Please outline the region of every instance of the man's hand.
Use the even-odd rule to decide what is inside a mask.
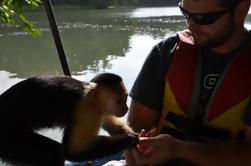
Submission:
[[[145,164],[153,165],[163,163],[170,159],[174,158],[175,156],[175,152],[174,148],[175,144],[175,138],[172,137],[166,134],[162,134],[155,137],[140,137],[140,141],[138,145],[138,149],[134,148],[132,151],[134,157],[136,161],[136,163],[140,165]]]

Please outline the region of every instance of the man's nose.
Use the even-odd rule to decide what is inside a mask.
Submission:
[[[198,28],[199,25],[194,22],[193,19],[189,18],[186,20],[187,25],[189,30],[192,31],[197,28]]]
[[[193,20],[190,18],[192,17],[188,18],[187,17],[186,22],[187,26],[189,27],[193,24],[195,24]]]

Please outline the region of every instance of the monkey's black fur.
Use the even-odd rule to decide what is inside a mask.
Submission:
[[[41,166],[64,166],[64,160],[68,158],[79,161],[84,160],[88,160],[107,155],[104,148],[102,153],[95,156],[85,157],[83,152],[83,159],[81,154],[77,154],[77,156],[67,156],[67,154],[64,150],[62,144],[34,132],[43,128],[48,128],[59,127],[67,129],[71,124],[74,108],[75,105],[84,94],[83,82],[77,80],[66,76],[47,76],[45,77],[33,77],[20,82],[13,86],[2,94],[0,97],[0,130],[1,134],[0,139],[0,156],[1,160],[14,164]],[[120,138],[116,138],[112,141],[113,137],[105,138],[112,142],[116,142],[119,146],[121,140],[121,144],[127,143],[123,146],[120,146],[109,152],[111,153],[115,153],[122,150],[128,146],[137,142],[137,138],[125,135]],[[119,78],[121,77],[111,74],[107,74],[111,77]],[[97,77],[96,81],[102,84],[102,82]]]
[[[33,131],[38,129],[43,128],[58,126],[63,126],[67,125],[72,114],[71,110],[78,100],[83,94],[83,89],[82,82],[69,77],[62,76],[51,76],[49,77],[33,77],[26,80],[20,82],[9,89],[3,93],[0,97],[0,121],[1,125],[0,126],[1,130],[8,133],[12,131]]]

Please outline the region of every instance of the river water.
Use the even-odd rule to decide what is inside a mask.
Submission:
[[[87,10],[80,7],[72,6],[55,7],[55,15],[63,44],[71,72],[73,77],[84,81],[88,81],[96,74],[102,72],[112,72],[122,76],[129,91],[148,53],[154,44],[178,31],[185,28],[185,20],[181,15],[177,7],[139,8],[112,8],[105,10]],[[41,10],[26,12],[28,18],[37,22],[42,31],[42,37],[34,38],[30,35],[19,30],[14,26],[0,25],[0,94],[12,85],[28,77],[37,75],[62,74],[62,71],[52,36],[48,24],[45,12],[42,7]],[[57,130],[50,130],[43,133],[56,140],[61,140],[61,132]],[[247,16],[246,27],[251,30],[251,17]]]

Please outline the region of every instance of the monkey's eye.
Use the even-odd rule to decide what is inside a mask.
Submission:
[[[122,96],[119,96],[117,100],[116,101],[117,104],[122,105],[126,103],[127,101],[127,96],[129,95],[126,94]]]
[[[120,98],[117,100],[117,104],[122,104],[123,100],[124,99]]]

